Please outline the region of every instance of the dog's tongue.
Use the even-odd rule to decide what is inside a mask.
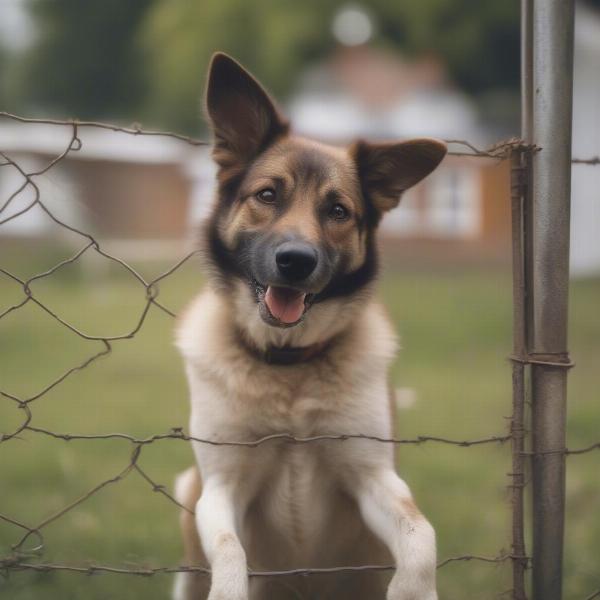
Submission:
[[[299,291],[286,288],[268,286],[265,296],[265,302],[272,316],[284,323],[289,324],[294,323],[300,319],[304,311],[304,304],[305,294]]]

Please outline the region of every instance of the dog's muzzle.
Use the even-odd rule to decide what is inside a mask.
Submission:
[[[329,270],[323,253],[316,247],[304,240],[287,237],[279,240],[267,239],[256,245],[252,254],[252,277],[254,281],[261,317],[270,325],[280,327],[290,327],[299,323],[312,303],[312,299],[316,293],[322,289],[329,279]]]

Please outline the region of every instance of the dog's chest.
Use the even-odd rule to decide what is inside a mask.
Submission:
[[[305,437],[318,433],[326,432],[338,422],[343,406],[348,406],[347,398],[352,395],[349,381],[334,368],[325,373],[323,368],[306,368],[288,369],[272,374],[266,369],[256,369],[243,383],[232,390],[230,410],[240,418],[256,438],[275,433],[289,433],[297,437]]]
[[[289,433],[297,437],[307,437],[326,426],[330,412],[326,402],[319,396],[303,396],[291,398],[286,395],[279,396],[275,395],[264,399],[259,410],[253,411],[249,418],[248,423],[253,425],[257,434],[281,433],[282,432]],[[290,461],[295,461],[294,454],[290,452]]]
[[[328,469],[323,447],[313,447],[283,442],[277,449],[277,458],[271,462],[269,475],[258,499],[262,516],[268,521],[267,526],[289,545],[287,552],[291,552],[299,556],[313,553],[315,544],[319,543],[332,506],[335,486],[335,479]]]

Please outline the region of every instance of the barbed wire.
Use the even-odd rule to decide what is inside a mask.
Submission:
[[[566,456],[580,455],[585,454],[600,449],[600,442],[595,442],[589,446],[577,449],[570,449],[567,447],[554,450],[550,450],[530,452],[522,452],[523,455],[528,456],[536,456],[551,455],[562,454]]]
[[[576,158],[572,159],[572,163],[577,164],[592,165],[592,166],[596,165],[600,165],[600,156],[596,156],[585,159]]]
[[[138,123],[133,123],[128,126],[122,126],[103,122],[74,119],[48,119],[25,117],[4,111],[0,111],[0,117],[27,124],[41,124],[61,126],[67,126],[75,128],[96,128],[138,136],[148,136],[169,137],[193,146],[209,146],[210,142],[182,134],[166,131],[145,129]],[[463,146],[468,151],[449,150],[447,155],[456,156],[487,158],[503,160],[510,158],[511,152],[517,148],[527,149],[538,152],[542,148],[534,144],[527,144],[519,138],[511,138],[507,140],[498,142],[487,148],[480,148],[465,139],[444,139],[446,143],[452,146]],[[594,156],[587,158],[572,158],[572,164],[595,165],[600,165],[600,156]],[[80,147],[75,147],[70,150],[77,151]],[[0,166],[11,164],[7,161]],[[78,144],[82,142],[77,138]]]
[[[101,573],[136,575],[147,577],[162,574],[171,574],[182,572],[210,575],[212,571],[208,568],[200,566],[148,567],[135,566],[127,567],[117,567],[94,564],[86,566],[45,563],[31,563],[25,562],[16,557],[0,559],[0,569],[7,568],[14,570],[31,570],[40,572],[57,571],[67,571],[90,575]],[[322,568],[306,568],[272,571],[248,571],[248,577],[268,577],[326,575],[349,572],[384,571],[396,570],[396,565],[359,565]],[[502,563],[516,558],[520,559],[531,560],[529,556],[523,557],[504,553],[494,557],[478,555],[460,555],[447,558],[437,563],[437,568],[440,569],[454,562],[463,562],[476,561],[488,563]]]
[[[24,117],[3,111],[0,111],[0,117],[9,119],[23,123],[34,124],[43,124],[75,127],[96,128],[129,134],[136,136],[152,136],[167,137],[181,141],[194,146],[204,146],[209,144],[205,141],[201,140],[177,133],[165,131],[143,129],[140,124],[134,123],[126,127],[102,122],[73,119],[63,120],[34,118]]]
[[[171,433],[157,434],[144,438],[140,438],[120,433],[96,434],[63,434],[44,429],[26,425],[25,429],[68,441],[80,439],[112,439],[117,438],[127,440],[134,444],[145,445],[164,439],[175,439],[217,446],[237,446],[255,448],[269,442],[282,441],[297,444],[332,441],[362,440],[401,445],[419,445],[428,442],[435,442],[462,447],[494,443],[504,443],[510,439],[511,435],[499,436],[467,440],[455,440],[434,436],[428,436],[422,435],[415,438],[390,438],[361,434],[330,434],[301,437],[288,433],[271,434],[254,440],[220,440],[194,437],[184,433],[183,428],[179,427],[172,428]]]
[[[208,142],[188,136],[171,132],[144,129],[137,122],[129,126],[122,126],[94,121],[84,121],[76,119],[47,119],[23,117],[0,110],[0,117],[26,124],[40,124],[69,127],[76,131],[81,128],[94,128],[129,134],[136,136],[154,136],[169,137],[193,146],[208,146]],[[499,142],[487,148],[479,148],[467,140],[455,139],[444,140],[447,144],[464,148],[466,150],[449,150],[448,155],[497,159],[503,160],[508,158],[513,148],[524,145],[522,141],[515,137],[505,141]],[[69,149],[75,151],[80,149],[81,142],[78,138],[74,148]],[[532,150],[537,147],[531,146]]]
[[[49,392],[70,378],[111,354],[114,344],[135,337],[141,330],[151,309],[156,309],[174,318],[175,312],[158,300],[161,282],[172,275],[196,255],[198,251],[189,252],[165,271],[153,278],[146,278],[126,261],[108,252],[91,233],[57,217],[45,204],[36,180],[74,153],[83,150],[83,143],[79,135],[81,128],[95,128],[136,136],[157,136],[169,138],[197,147],[208,145],[204,141],[172,132],[146,130],[136,123],[127,127],[92,121],[42,119],[23,117],[0,111],[0,117],[23,124],[56,126],[70,128],[71,135],[60,152],[40,169],[28,172],[8,153],[0,150],[0,167],[13,168],[24,180],[0,207],[0,226],[20,217],[37,206],[58,226],[78,236],[82,244],[74,253],[45,271],[23,278],[0,266],[0,272],[22,292],[23,297],[0,312],[0,320],[28,305],[36,306],[47,316],[86,342],[100,345],[92,353],[31,395],[21,396],[5,389],[0,389],[0,396],[23,412],[23,419],[13,430],[0,434],[0,443],[18,440],[27,432],[69,442],[88,440],[124,440],[132,445],[128,461],[122,468],[34,526],[30,526],[8,515],[0,514],[0,520],[24,532],[12,547],[12,554],[0,558],[0,572],[19,571],[63,571],[86,574],[107,573],[147,576],[180,572],[211,573],[208,568],[185,566],[163,567],[92,565],[75,565],[38,562],[46,550],[42,530],[108,486],[114,485],[135,473],[155,492],[180,509],[194,512],[176,500],[165,485],[157,482],[139,463],[145,447],[166,439],[214,445],[246,447],[250,450],[267,443],[343,443],[349,440],[361,440],[386,444],[415,446],[430,443],[466,448],[483,445],[502,445],[526,434],[524,428],[512,426],[508,434],[460,440],[437,436],[421,435],[414,438],[381,437],[356,433],[329,432],[307,437],[299,437],[290,432],[276,433],[253,440],[204,439],[189,435],[180,427],[173,427],[167,432],[141,437],[119,432],[88,434],[57,432],[34,424],[32,406]],[[61,270],[79,261],[89,253],[95,253],[105,260],[123,267],[144,294],[144,304],[132,327],[119,335],[93,335],[72,324],[69,320],[45,303],[35,292],[35,283],[56,274]],[[466,140],[452,139],[445,141],[451,146],[450,155],[500,160],[506,160],[515,150],[537,152],[538,147],[525,145],[520,139],[509,139],[482,150]],[[305,576],[331,573],[394,569],[392,565],[363,565],[320,569],[308,568],[279,571],[249,572],[250,577]],[[498,564],[513,561],[527,568],[531,559],[524,554],[501,552],[494,557],[466,554],[447,558],[438,563],[438,569],[452,563],[474,561]],[[3,218],[14,200],[29,187],[33,192],[33,199],[24,207]],[[599,442],[585,448],[573,449],[565,448],[550,452],[568,455],[584,454],[600,448]],[[512,480],[508,487],[525,486],[527,482],[520,473],[508,473]],[[573,159],[576,164],[599,164],[598,156],[590,159]],[[537,357],[513,358],[524,363],[534,361]],[[520,452],[524,456],[532,456],[532,452]]]

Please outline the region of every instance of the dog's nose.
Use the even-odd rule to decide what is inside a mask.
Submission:
[[[275,257],[277,266],[281,275],[289,281],[301,281],[307,278],[314,270],[317,264],[318,259],[316,251],[313,247],[307,244],[299,242],[285,242],[277,249]]]

